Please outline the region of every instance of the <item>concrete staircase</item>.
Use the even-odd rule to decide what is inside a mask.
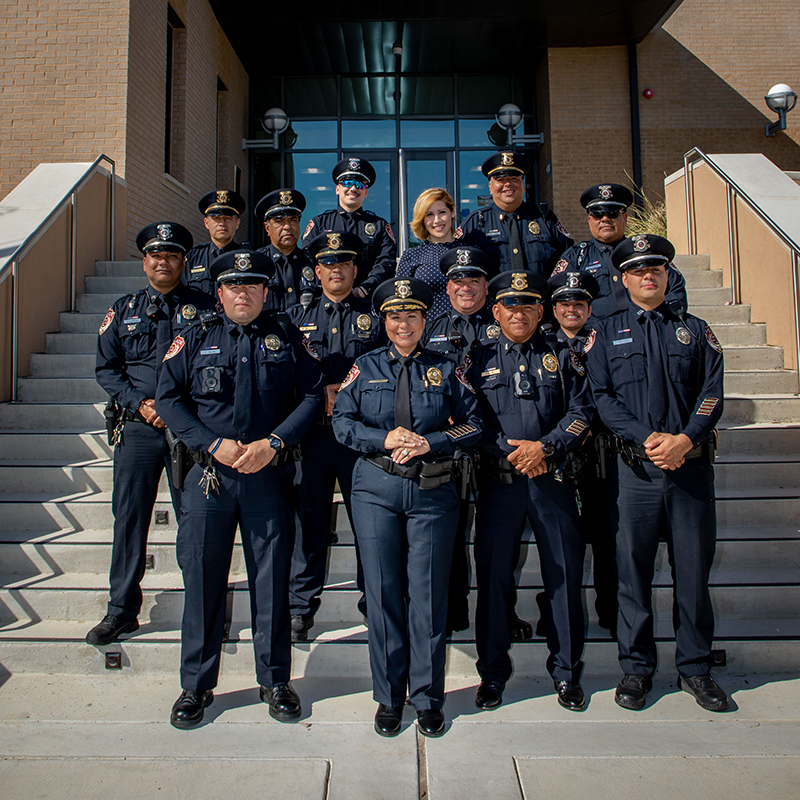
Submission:
[[[149,551],[153,558],[143,583],[145,599],[138,633],[124,641],[99,650],[82,642],[87,630],[105,614],[112,522],[110,503],[112,472],[101,410],[105,395],[93,380],[96,333],[106,310],[119,295],[142,286],[141,262],[100,263],[79,300],[79,313],[62,315],[60,332],[47,335],[47,352],[31,357],[30,376],[19,381],[21,403],[0,405],[0,662],[9,672],[100,673],[106,668],[105,652],[121,654],[122,669],[140,675],[177,675],[183,595],[174,546],[176,527],[164,483],[155,509],[165,514],[163,524],[152,524]],[[800,532],[800,408],[796,372],[784,370],[782,349],[766,345],[766,326],[750,323],[748,306],[730,306],[730,290],[722,288],[722,273],[711,269],[707,256],[676,258],[687,280],[691,310],[711,324],[725,348],[727,395],[717,472],[719,539],[712,581],[719,648],[726,651],[729,672],[792,671],[800,661]],[[357,613],[352,536],[343,509],[339,509],[339,543],[330,548],[328,587],[309,643],[294,647],[294,675],[321,678],[368,676],[366,632]],[[237,544],[231,575],[230,633],[223,655],[222,674],[253,674],[248,602],[241,547]],[[590,551],[586,563],[588,638],[585,659],[594,672],[609,673],[609,683],[617,679],[616,647],[594,617]],[[663,642],[662,665],[672,670],[671,589],[666,552],[661,550],[655,581],[658,638]],[[518,612],[524,618],[536,620],[535,595],[542,585],[535,546],[530,546],[521,570]],[[474,676],[474,630],[454,635],[449,651],[448,671],[453,678]],[[517,675],[545,676],[546,647],[540,638],[512,649]]]

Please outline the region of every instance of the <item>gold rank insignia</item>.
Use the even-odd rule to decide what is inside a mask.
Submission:
[[[216,195],[217,199],[217,203],[224,204],[229,202],[229,195],[227,190],[223,190],[221,191],[217,191]]]
[[[271,351],[277,351],[280,347],[281,343],[279,337],[273,334],[272,334],[265,337],[264,343],[266,348]]]
[[[539,235],[541,233],[541,229],[539,223],[535,221],[529,221],[528,228],[531,234],[535,235]]]
[[[429,383],[434,386],[441,386],[443,378],[442,373],[438,368],[432,367],[427,370],[426,376]]]
[[[681,327],[676,330],[676,337],[681,344],[685,345],[689,345],[691,342],[691,334],[685,327]]]
[[[370,317],[366,314],[362,314],[357,317],[356,324],[359,330],[366,331],[370,330],[372,326],[372,321]]]
[[[250,269],[251,267],[250,257],[248,253],[238,253],[235,258],[234,262],[236,269],[242,271]]]
[[[279,202],[284,205],[290,205],[292,202],[292,195],[290,191],[281,191],[279,197]]]
[[[182,306],[181,315],[185,320],[190,320],[195,318],[197,314],[197,310],[195,306],[190,304]]]
[[[501,332],[500,326],[494,324],[487,327],[486,333],[489,338],[498,338]]]
[[[525,273],[513,273],[512,276],[511,287],[519,292],[528,288],[528,282],[527,277]]]
[[[376,231],[376,227],[374,223],[367,223],[365,226],[365,232],[368,236],[372,236],[374,235]]]
[[[341,245],[341,239],[339,233],[333,233],[327,235],[328,243],[328,247],[334,250],[340,249]]]
[[[412,291],[408,280],[402,280],[396,282],[395,291],[395,295],[400,298],[404,299],[410,296]]]
[[[503,152],[501,155],[501,166],[513,166],[514,162],[513,153],[507,152]]]
[[[645,235],[634,235],[636,236],[631,237],[633,244],[634,250],[638,252],[647,252],[650,248],[650,244]]]
[[[558,362],[556,358],[552,353],[544,354],[543,361],[543,365],[545,369],[549,372],[554,373],[558,371]]]

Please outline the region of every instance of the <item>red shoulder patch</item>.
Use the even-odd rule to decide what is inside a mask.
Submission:
[[[343,390],[347,386],[355,381],[360,372],[359,368],[354,364],[351,368],[344,380],[340,386],[339,391]]]
[[[592,329],[585,346],[583,350],[584,354],[588,353],[593,346],[596,340],[596,330]]]
[[[102,335],[108,328],[111,324],[114,318],[115,314],[114,309],[109,309],[99,329],[99,334]]]
[[[163,361],[169,360],[178,354],[182,350],[185,345],[185,341],[179,334],[173,341],[164,357]]]
[[[705,329],[705,333],[707,341],[712,348],[719,353],[723,353],[723,349],[709,325],[706,325]]]
[[[393,242],[397,242],[396,241],[395,237],[391,228],[391,225],[387,223],[385,227],[385,230],[388,235],[392,240]]]
[[[471,393],[476,394],[474,389],[466,378],[465,375],[471,364],[469,356],[464,359],[464,363],[455,368],[455,373],[456,377],[460,383],[466,387]]]
[[[303,234],[303,239],[306,239],[310,233],[313,229],[315,224],[313,219],[311,220],[310,220]]]
[[[453,237],[457,240],[463,237],[463,231],[461,227],[459,227],[456,231]]]
[[[568,238],[572,239],[571,235],[566,229],[560,221],[559,221],[556,226],[558,231]]]
[[[302,342],[306,350],[314,359],[319,361],[320,359],[311,342],[310,342],[304,333],[302,337]]]
[[[551,277],[564,271],[569,268],[569,264],[566,260],[562,259],[557,262],[555,267],[552,272]]]

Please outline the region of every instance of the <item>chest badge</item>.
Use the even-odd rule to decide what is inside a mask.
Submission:
[[[373,236],[376,232],[376,228],[375,224],[370,222],[365,225],[365,233],[369,236]]]
[[[541,229],[539,223],[535,221],[530,221],[528,225],[529,232],[534,235],[538,235],[541,233]]]
[[[364,331],[369,331],[372,326],[372,321],[370,317],[366,314],[362,314],[357,317],[356,324],[359,330]]]
[[[685,345],[689,345],[691,342],[691,334],[685,327],[681,327],[676,330],[676,337],[681,344]]]
[[[311,266],[307,266],[302,268],[302,277],[309,283],[314,283],[316,277],[314,271]]]
[[[277,351],[280,347],[281,343],[279,337],[273,334],[272,334],[265,337],[264,343],[266,348],[271,351]]]
[[[443,378],[442,373],[438,368],[432,367],[427,370],[426,376],[429,383],[433,386],[441,386]]]
[[[558,362],[556,358],[552,353],[547,353],[543,358],[543,365],[545,369],[549,372],[554,373],[558,371]]]
[[[187,304],[182,307],[181,312],[182,317],[187,320],[191,320],[195,318],[197,314],[197,310],[195,306],[191,304]]]
[[[487,336],[491,338],[498,338],[501,332],[501,328],[497,325],[493,324],[489,325],[486,331]]]

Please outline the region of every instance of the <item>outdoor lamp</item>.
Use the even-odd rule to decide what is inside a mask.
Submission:
[[[772,87],[765,97],[766,104],[772,111],[778,114],[778,120],[765,126],[766,136],[774,136],[775,130],[785,130],[787,127],[786,114],[794,108],[797,102],[797,95],[787,84],[777,84]]]
[[[267,110],[261,118],[261,125],[265,132],[272,135],[273,139],[272,145],[275,150],[279,149],[278,138],[279,134],[283,133],[289,126],[290,120],[286,113],[280,108],[275,107]]]

